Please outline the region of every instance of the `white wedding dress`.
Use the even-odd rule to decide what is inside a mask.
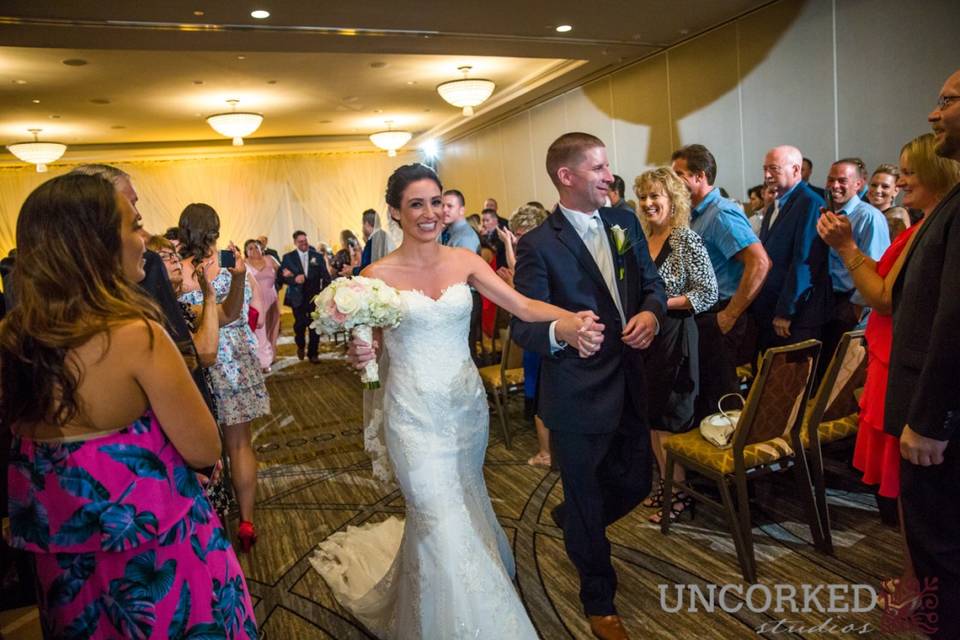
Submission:
[[[397,328],[384,330],[383,342],[390,365],[383,374],[383,413],[374,408],[366,437],[367,449],[374,454],[374,473],[382,480],[387,478],[388,462],[406,500],[406,523],[391,518],[381,523],[348,528],[325,539],[311,561],[331,587],[337,600],[378,637],[386,639],[534,639],[538,637],[511,582],[516,569],[508,541],[493,512],[482,471],[488,436],[489,415],[484,389],[467,347],[472,295],[465,282],[450,286],[435,300],[418,291],[400,291],[405,316]],[[379,433],[385,443],[386,461],[379,455]]]

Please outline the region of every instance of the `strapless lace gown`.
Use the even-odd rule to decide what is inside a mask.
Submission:
[[[406,502],[406,523],[391,519],[382,523],[349,528],[326,539],[311,562],[329,583],[339,601],[379,638],[418,639],[525,639],[538,637],[511,581],[516,569],[508,541],[493,512],[482,470],[488,435],[488,409],[482,383],[468,351],[467,341],[472,298],[467,284],[452,285],[436,300],[416,291],[401,291],[405,317],[397,328],[385,331],[383,339],[390,361],[383,385],[383,427],[387,453]]]

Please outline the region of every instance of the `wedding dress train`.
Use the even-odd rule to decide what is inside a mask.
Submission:
[[[437,300],[417,291],[400,291],[405,316],[399,326],[384,331],[383,341],[390,363],[383,379],[383,411],[374,410],[372,428],[381,427],[386,453],[406,502],[406,523],[391,518],[379,524],[351,527],[323,541],[311,562],[330,585],[337,600],[378,637],[388,639],[529,639],[538,637],[511,581],[516,569],[507,538],[496,519],[481,471],[488,438],[489,415],[484,390],[467,345],[472,298],[468,285],[461,283],[448,287]],[[374,469],[382,477],[382,460],[374,459]],[[378,447],[368,435],[368,449]]]

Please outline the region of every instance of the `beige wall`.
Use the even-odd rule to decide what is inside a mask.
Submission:
[[[667,163],[674,147],[695,142],[705,144],[718,159],[718,183],[739,199],[760,180],[764,151],[778,144],[796,144],[814,163],[813,183],[822,186],[831,160],[848,155],[860,155],[871,168],[882,162],[895,162],[902,143],[929,130],[926,120],[944,79],[960,66],[960,41],[954,32],[960,21],[960,4],[952,0],[931,0],[920,3],[886,0],[783,0],[677,47],[554,98],[446,146],[439,162],[444,185],[464,191],[469,212],[478,211],[485,197],[496,197],[504,214],[532,199],[551,207],[557,197],[543,166],[547,146],[563,132],[577,130],[593,133],[605,141],[613,170],[626,180],[630,192],[634,177],[648,167]]]

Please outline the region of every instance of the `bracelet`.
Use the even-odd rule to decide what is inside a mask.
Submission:
[[[856,257],[846,264],[847,269],[851,273],[861,266],[866,260],[866,256],[862,253],[858,253]]]

